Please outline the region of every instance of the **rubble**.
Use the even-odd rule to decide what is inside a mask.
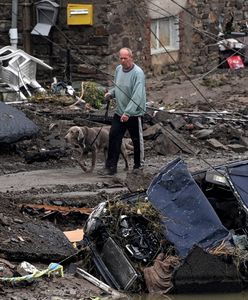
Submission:
[[[206,293],[211,290],[213,292],[215,291],[227,293],[239,292],[244,289],[246,284],[243,283],[240,277],[240,273],[237,271],[237,267],[235,263],[233,263],[233,257],[225,252],[221,255],[212,255],[204,251],[200,247],[195,247],[189,254],[181,266],[175,270],[174,279],[175,292],[180,294],[183,293],[190,293],[193,291],[196,293]]]
[[[34,222],[28,221],[22,224],[19,224],[10,219],[11,224],[8,224],[8,231],[4,230],[3,225],[0,225],[1,229],[0,237],[1,241],[0,248],[0,257],[10,260],[28,260],[29,262],[36,261],[44,262],[51,261],[60,261],[75,253],[75,250],[60,230],[53,225],[49,223]]]
[[[247,273],[246,269],[248,245],[246,231],[246,217],[247,211],[245,177],[248,173],[248,162],[244,161],[215,167],[215,173],[203,171],[191,175],[184,164],[180,159],[176,159],[160,170],[150,184],[147,191],[124,196],[114,201],[102,202],[93,211],[86,223],[84,239],[90,250],[93,265],[108,284],[117,290],[135,292],[144,291],[169,293],[196,292],[221,292],[235,292],[243,290],[247,284]],[[210,189],[208,183],[212,185],[212,189],[226,186],[226,191],[230,193],[228,203],[224,202],[216,190],[214,194],[209,194]],[[232,217],[229,213],[230,207],[234,213]],[[239,214],[242,218],[238,220],[235,214]]]
[[[36,283],[40,295],[45,297],[47,288],[52,290],[59,295],[69,295],[73,299],[76,294],[91,297],[103,293],[82,278],[75,277],[75,268],[69,267],[71,261],[76,262],[79,267],[102,282],[106,281],[116,289],[139,292],[161,290],[170,293],[214,291],[218,289],[226,292],[243,290],[246,286],[246,232],[238,229],[245,228],[246,210],[241,198],[246,198],[242,185],[233,190],[234,182],[247,173],[244,165],[241,170],[227,167],[231,172],[232,180],[222,174],[226,167],[220,167],[216,173],[201,169],[204,164],[196,160],[198,151],[206,159],[212,163],[236,160],[245,165],[242,158],[246,157],[246,104],[226,103],[225,111],[221,111],[220,115],[198,102],[190,106],[186,103],[174,103],[174,107],[160,111],[158,106],[158,113],[154,117],[145,116],[145,140],[146,164],[139,174],[122,172],[122,165],[116,177],[111,179],[101,178],[95,174],[85,177],[73,162],[69,161],[69,151],[64,146],[63,136],[69,126],[76,125],[93,125],[96,120],[99,126],[111,120],[112,109],[106,121],[103,111],[82,107],[76,110],[72,109],[69,103],[60,105],[60,96],[54,104],[51,100],[40,99],[38,103],[23,103],[17,107],[40,127],[41,131],[36,139],[24,140],[1,148],[1,190],[0,224],[1,230],[0,238],[1,256],[10,260],[14,265],[24,260],[35,265],[45,261],[46,265],[37,269],[44,270],[53,261],[62,263],[66,277],[53,278],[53,283],[40,278]],[[197,173],[190,173],[197,185],[195,196],[203,193],[217,215],[216,222],[220,227],[220,239],[213,238],[213,247],[206,247],[201,245],[209,245],[209,238],[201,243],[193,239],[185,254],[177,244],[169,240],[167,233],[162,230],[160,213],[153,208],[151,213],[146,190],[150,190],[152,181],[159,174],[159,169],[172,163],[177,156],[183,157],[191,167],[201,170]],[[89,215],[75,212],[85,208],[90,212],[100,202],[113,203],[104,219],[104,226],[100,223],[100,234],[98,241],[94,235],[89,237],[91,243],[87,245],[88,239],[76,241],[76,245],[68,240],[64,234],[82,227]],[[39,153],[43,150],[53,151],[55,146],[65,154],[58,157],[49,156],[45,159],[34,159],[28,165],[24,155]],[[0,276],[8,277],[14,274],[13,269],[0,261]],[[209,146],[208,139],[214,139],[223,145],[221,149]],[[109,250],[118,253],[118,269],[114,269],[116,260],[112,260]],[[210,130],[211,134],[202,139],[196,135],[202,130]],[[235,244],[224,244],[222,237],[232,237]],[[110,261],[111,272],[107,272],[101,261],[104,257],[104,264]],[[216,274],[216,281],[207,270],[209,264]],[[146,268],[151,268],[148,282],[144,276]],[[30,205],[29,211],[21,210],[19,204]],[[11,287],[1,286],[0,292],[11,291]],[[62,210],[71,207],[76,207],[72,214]],[[32,295],[37,295],[35,286],[31,286]],[[103,161],[100,156],[97,167],[101,168]],[[28,177],[25,171],[37,170]],[[166,283],[159,280],[157,275],[167,279]],[[174,186],[172,179],[164,186]],[[233,249],[245,252],[234,255]],[[190,203],[190,197],[179,204]],[[203,212],[211,210],[208,203]],[[98,270],[91,260],[92,256],[98,266]],[[176,180],[175,190],[179,187],[179,180]],[[120,277],[118,271],[121,267],[123,271]],[[50,244],[50,237],[57,238]],[[118,203],[130,203],[124,207]],[[30,291],[19,291],[21,295]],[[160,253],[169,255],[161,258]],[[103,278],[106,274],[115,276]],[[160,121],[155,120],[161,114]],[[18,180],[23,176],[23,183]],[[135,204],[137,198],[140,205]],[[105,243],[101,244],[101,236]],[[161,273],[162,269],[169,272]],[[18,188],[15,182],[20,182]],[[225,184],[231,183],[231,188]],[[173,263],[168,263],[172,257]],[[179,221],[183,220],[180,214]],[[73,270],[73,275],[68,272]],[[209,280],[206,284],[206,276]]]

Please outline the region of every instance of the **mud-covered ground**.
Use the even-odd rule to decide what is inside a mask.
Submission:
[[[205,122],[213,122],[220,127],[214,137],[224,145],[232,144],[239,133],[244,137],[248,136],[246,119],[248,98],[248,74],[246,70],[236,71],[223,70],[205,78],[197,77],[192,78],[193,83],[182,77],[169,80],[165,77],[149,78],[147,87],[149,106],[149,114],[153,115],[157,108],[162,107],[166,110],[172,110],[185,112],[200,111],[214,111],[221,120],[209,119]],[[31,140],[27,140],[11,145],[0,146],[0,176],[6,176],[27,171],[56,169],[59,174],[67,168],[74,168],[78,170],[78,164],[70,159],[70,152],[65,143],[63,138],[70,125],[100,125],[102,124],[90,123],[86,113],[92,112],[103,116],[105,112],[89,111],[70,108],[67,102],[39,99],[39,102],[17,105],[40,129],[39,135]],[[33,203],[45,203],[36,195],[56,194],[66,192],[95,191],[101,190],[99,197],[87,202],[84,206],[93,207],[107,196],[101,192],[111,185],[109,179],[107,183],[105,178],[98,175],[97,170],[103,166],[103,157],[99,156],[96,172],[89,176],[82,175],[82,184],[65,184],[35,188],[20,191],[14,188],[0,193],[0,245],[6,245],[1,247],[0,258],[9,259],[7,253],[9,249],[18,248],[28,234],[26,224],[40,222],[45,222],[37,215],[24,212],[20,209],[20,204],[28,202],[32,199]],[[145,140],[145,154],[146,158],[144,172],[150,179],[165,164],[179,155],[187,162],[190,169],[194,170],[237,160],[246,159],[248,153],[246,148],[235,152],[228,147],[212,149],[204,140],[200,139],[194,134],[196,129],[184,113],[187,123],[177,132],[197,151],[192,154],[181,153],[164,155],[158,154],[154,148],[154,140],[149,139]],[[69,268],[69,263],[65,268],[65,278],[58,277],[44,278],[33,284],[14,287],[0,283],[0,299],[88,299],[100,294],[100,290],[82,279],[75,277]],[[124,163],[120,162],[120,176],[114,179],[112,185],[127,187],[128,179],[134,179],[121,170]],[[70,218],[66,218],[66,222],[51,224],[56,229],[72,229],[76,220],[70,227]],[[217,113],[222,111],[230,112],[231,116],[228,121]],[[27,240],[30,252],[35,251],[35,240]],[[0,266],[4,265],[5,274],[0,272],[0,276],[8,276],[8,268],[0,261]],[[25,258],[20,255],[21,259],[18,262],[18,257],[10,263],[16,265]],[[52,155],[44,155],[45,151],[54,151]],[[70,205],[70,201],[66,201],[66,206]],[[57,252],[53,248],[51,255]],[[45,261],[43,266],[45,267],[49,260]],[[9,273],[13,275],[13,270],[9,269]],[[147,123],[145,129],[152,125]],[[36,153],[44,153],[38,157]],[[197,86],[199,90],[196,90],[193,84]],[[61,260],[62,255],[57,261]]]

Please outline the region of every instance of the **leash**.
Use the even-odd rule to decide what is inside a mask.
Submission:
[[[106,97],[105,100],[107,101],[105,114],[104,117],[104,121],[106,121],[108,117],[108,114],[110,102],[111,97]],[[95,137],[93,141],[90,145],[89,148],[91,148],[95,142],[102,130],[104,126],[103,124]],[[93,122],[94,123],[98,124],[99,123]]]
[[[106,121],[108,117],[108,113],[110,104],[110,101],[111,97],[106,97],[106,99],[105,99],[107,102],[106,107],[106,111],[104,116],[104,120]],[[91,144],[90,147],[92,147],[92,146],[96,140],[100,133],[103,127],[104,126],[102,126],[97,134],[95,138]]]
[[[91,143],[89,147],[91,148],[93,144],[94,144],[100,133],[103,128],[103,125],[98,132],[92,143]]]
[[[110,104],[110,99],[107,99],[106,112],[105,113],[104,120],[106,121],[108,117],[109,106]]]

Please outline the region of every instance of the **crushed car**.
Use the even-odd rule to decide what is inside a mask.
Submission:
[[[159,173],[154,177],[146,191],[127,194],[116,199],[100,203],[93,211],[86,222],[84,240],[90,253],[89,268],[93,274],[115,289],[126,292],[161,292],[165,293],[236,292],[246,288],[248,275],[247,270],[247,257],[248,253],[247,230],[248,190],[247,182],[248,172],[248,161],[239,162],[191,173],[182,159],[178,158],[161,169]]]

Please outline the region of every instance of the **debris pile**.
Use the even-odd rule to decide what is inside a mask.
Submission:
[[[144,131],[144,137],[147,141],[151,139],[155,141],[154,147],[157,153],[162,155],[175,154],[182,152],[188,154],[196,154],[200,153],[225,151],[241,153],[247,151],[247,136],[246,125],[248,120],[246,115],[244,113],[224,111],[188,111],[172,110],[168,111],[160,110],[154,111],[150,126]]]
[[[80,276],[78,285],[82,288],[80,280],[85,279],[99,287],[108,294],[155,292],[171,293],[217,291],[230,292],[243,290],[247,285],[247,253],[248,249],[247,228],[247,188],[246,179],[248,175],[247,161],[240,161],[235,164],[227,164],[194,173],[188,171],[184,162],[177,157],[155,174],[142,171],[138,174],[128,173],[126,179],[115,178],[115,186],[128,188],[131,193],[114,196],[99,194],[91,201],[89,191],[104,190],[107,186],[101,177],[93,188],[75,184],[72,188],[64,187],[64,191],[83,191],[88,194],[83,206],[80,197],[73,201],[61,197],[54,202],[36,197],[39,193],[56,194],[58,189],[49,187],[39,190],[31,189],[28,201],[24,198],[25,192],[18,194],[18,202],[13,197],[11,190],[1,196],[2,206],[0,217],[0,276],[4,285],[13,282],[16,278],[28,276],[34,278],[36,282],[43,279],[34,272],[44,272],[43,276],[48,276],[50,263],[55,263],[63,267],[65,278],[72,268],[74,275]],[[144,119],[144,133],[146,153],[157,158],[161,169],[161,158],[183,153],[190,157],[194,154],[218,153],[244,153],[247,149],[247,116],[245,106],[238,110],[233,106],[227,106],[225,111],[204,110],[196,105],[186,109],[163,110],[153,107],[148,107],[148,112]],[[31,103],[22,103],[19,108],[38,124],[41,130],[35,139],[14,140],[14,152],[19,164],[19,170],[41,167],[78,167],[76,163],[70,160],[70,150],[66,148],[64,139],[65,133],[70,126],[102,126],[111,121],[112,113],[111,107],[107,120],[104,110],[97,110],[80,104],[71,106],[71,101],[62,106],[57,104],[68,96],[61,95],[52,99],[47,95]],[[16,262],[46,263],[27,275],[19,266],[17,271]],[[11,173],[11,165],[1,170],[2,174]],[[12,217],[10,213],[18,208],[19,217]],[[62,271],[57,278],[59,283],[66,279],[61,277]],[[21,208],[16,203],[22,203]],[[8,204],[8,209],[3,208]]]
[[[109,285],[119,290],[138,292],[144,290],[145,286],[143,280],[143,270],[157,255],[165,245],[162,245],[162,231],[160,223],[160,216],[147,200],[144,199],[145,194],[138,195],[138,200],[134,198],[125,199],[117,201],[102,202],[93,212],[87,221],[85,233],[85,239],[92,253],[93,261],[97,270]]]
[[[247,225],[245,220],[229,219],[229,224],[223,212],[229,213],[230,201],[223,203],[222,211],[217,210],[221,201],[217,194],[214,203],[207,193],[212,189],[205,187],[210,182],[213,189],[223,188],[223,181],[217,178],[227,176],[230,180],[230,184],[225,183],[226,189],[232,197],[232,210],[236,209],[240,215],[246,214],[246,193],[244,199],[238,199],[236,192],[246,189],[242,180],[244,173],[248,174],[247,162],[241,162],[231,165],[217,167],[215,171],[221,175],[214,177],[204,171],[192,176],[188,171],[185,165],[180,159],[176,159],[162,169],[152,181],[146,193],[136,193],[114,201],[102,202],[93,211],[86,223],[84,239],[91,252],[91,257],[96,273],[112,287],[121,291],[138,292],[142,291],[157,292],[207,292],[211,286],[211,291],[240,291],[247,285],[247,273],[246,269],[248,248],[246,230]],[[241,240],[246,241],[245,246],[242,253],[240,252]],[[226,169],[230,171],[230,177],[222,171]],[[200,177],[202,185],[204,183],[204,188],[200,190]],[[239,179],[234,177],[239,175]]]

